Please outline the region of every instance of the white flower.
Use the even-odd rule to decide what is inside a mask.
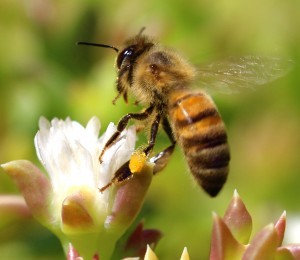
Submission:
[[[129,160],[134,149],[136,138],[134,126],[124,130],[116,142],[105,151],[102,164],[99,160],[99,155],[108,139],[115,133],[116,127],[111,123],[102,137],[98,138],[100,127],[100,121],[94,116],[85,127],[69,118],[65,120],[53,119],[50,124],[45,118],[41,118],[39,124],[40,129],[36,135],[34,141],[38,157],[48,174],[49,179],[35,166],[31,162],[23,160],[10,162],[1,166],[12,177],[20,189],[33,216],[34,216],[60,238],[66,252],[74,247],[78,253],[86,259],[90,259],[95,255],[99,255],[104,259],[109,258],[117,240],[124,232],[132,222],[139,211],[152,178],[152,165],[146,163],[140,174],[134,175],[130,181],[117,185],[113,185],[102,193],[98,190],[109,183],[118,169]]]
[[[113,134],[117,128],[111,123],[104,135],[99,141],[98,137],[100,128],[100,123],[98,118],[94,117],[90,120],[85,128],[77,122],[73,121],[69,118],[65,120],[53,119],[50,124],[45,118],[41,117],[39,124],[40,129],[36,135],[34,140],[38,157],[49,175],[53,191],[56,195],[53,199],[53,209],[56,214],[60,216],[61,208],[56,205],[61,205],[66,197],[79,190],[84,190],[89,192],[94,198],[96,222],[102,223],[107,214],[108,208],[108,188],[105,193],[100,193],[99,189],[108,183],[112,178],[115,171],[130,159],[131,153],[133,152],[136,139],[135,135],[135,131],[133,127],[122,132],[120,140],[110,147],[105,153],[103,158],[103,162],[100,166],[99,157],[100,153],[106,142]]]

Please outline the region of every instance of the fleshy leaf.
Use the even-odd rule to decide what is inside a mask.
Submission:
[[[278,235],[278,245],[276,246],[281,246],[284,236],[286,225],[286,212],[284,211],[276,223],[275,226],[276,231]]]
[[[0,229],[3,227],[8,225],[16,221],[24,219],[31,217],[31,213],[23,197],[15,195],[1,195],[0,198]]]
[[[275,256],[275,260],[293,260],[295,259],[292,254],[288,249],[284,247],[279,247],[281,248],[277,248]]]
[[[25,199],[26,203],[32,214],[35,217],[44,224],[51,221],[51,217],[50,206],[49,200],[52,194],[51,184],[48,179],[34,164],[29,161],[25,160],[19,160],[17,161],[12,161],[1,165],[5,172],[11,177],[18,187]]]
[[[277,233],[275,228],[273,224],[269,224],[259,232],[256,235],[251,242],[251,243],[246,250],[244,255],[242,259],[245,260],[251,259],[253,260],[270,259],[274,259],[277,245],[278,241]]]
[[[186,247],[185,247],[181,256],[180,260],[190,260],[188,252]]]
[[[144,259],[145,260],[158,260],[158,258],[152,250],[148,244],[146,253]]]
[[[246,207],[236,190],[235,189],[233,197],[229,205],[223,218],[224,221],[232,233],[235,238],[241,243],[244,244],[248,244],[251,233],[252,227],[252,219]]]
[[[149,163],[146,163],[145,166],[141,172],[137,174],[134,174],[132,178],[128,181],[124,183],[114,185],[115,190],[114,201],[112,207],[111,212],[108,216],[105,222],[105,227],[112,230],[119,229],[126,229],[132,222],[135,218],[139,211],[144,201],[146,194],[151,182],[153,174],[153,165]]]
[[[69,249],[67,255],[67,260],[80,260],[82,259],[76,250],[72,245],[72,244],[69,243]]]
[[[241,257],[245,249],[245,247],[238,242],[233,236],[229,229],[225,223],[217,214],[213,213],[213,229],[212,233],[211,244],[210,259],[212,260],[216,260],[223,259],[221,260],[241,259]]]
[[[120,248],[121,254],[123,257],[128,256],[139,256],[140,258],[144,257],[145,254],[147,249],[147,245],[151,245],[151,248],[155,248],[162,235],[160,231],[153,229],[144,229],[143,226],[144,226],[142,221],[130,235],[127,239],[124,246],[120,243],[121,244],[117,247]]]
[[[286,245],[285,248],[286,248],[290,251],[294,258],[295,259],[300,259],[300,244],[288,244],[290,245]]]

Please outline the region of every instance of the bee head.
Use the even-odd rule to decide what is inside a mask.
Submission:
[[[155,45],[152,40],[148,37],[142,34],[145,28],[143,27],[137,35],[131,38],[124,43],[123,48],[119,49],[115,47],[110,45],[94,43],[84,42],[79,42],[76,44],[94,46],[108,48],[112,49],[118,53],[116,60],[116,69],[118,70],[117,85],[118,96],[114,99],[113,104],[117,100],[120,95],[123,95],[125,101],[127,104],[127,90],[133,83],[133,73],[134,67],[137,62],[137,60],[141,55],[150,50],[150,48]]]
[[[145,28],[143,27],[138,34],[134,37],[125,42],[123,49],[120,51],[117,57],[116,62],[116,66],[118,70],[128,69],[134,64],[138,57],[151,48],[154,44],[148,37],[142,34]]]

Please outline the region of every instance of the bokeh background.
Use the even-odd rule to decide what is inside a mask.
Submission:
[[[222,57],[250,54],[260,54],[286,57],[294,61],[294,69],[284,77],[254,91],[246,91],[236,95],[215,95],[215,100],[227,126],[232,156],[230,176],[226,185],[218,197],[211,199],[196,186],[189,174],[181,152],[178,147],[166,170],[155,177],[139,219],[143,219],[147,228],[159,228],[165,235],[156,248],[156,252],[160,259],[179,259],[183,247],[187,246],[192,259],[208,259],[212,221],[211,212],[216,211],[219,215],[223,214],[236,187],[253,217],[255,231],[279,217],[283,210],[287,210],[288,227],[294,229],[289,223],[289,218],[300,222],[300,32],[300,2],[296,0],[221,0],[217,1],[199,0],[132,1],[26,0],[1,0],[0,7],[0,163],[17,159],[28,159],[40,165],[35,154],[33,142],[40,116],[64,118],[68,116],[85,125],[91,116],[96,115],[100,118],[104,129],[110,121],[117,122],[121,116],[130,111],[139,111],[137,107],[123,104],[121,98],[114,107],[110,101],[116,96],[114,63],[115,53],[110,50],[76,45],[77,40],[119,45],[128,37],[137,33],[141,27],[146,26],[146,33],[155,37],[164,44],[179,50],[195,64],[199,64]],[[3,259],[64,259],[62,250],[56,238],[32,219],[0,228],[0,254]],[[19,193],[1,169],[0,176],[0,192],[4,194]],[[156,152],[169,144],[167,137],[160,132]],[[145,142],[146,136],[140,134],[140,143]]]

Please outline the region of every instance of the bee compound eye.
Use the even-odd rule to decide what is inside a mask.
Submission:
[[[123,62],[125,60],[129,58],[133,55],[134,51],[134,50],[133,46],[131,46],[125,49],[118,55],[117,62],[117,68],[120,69]]]

